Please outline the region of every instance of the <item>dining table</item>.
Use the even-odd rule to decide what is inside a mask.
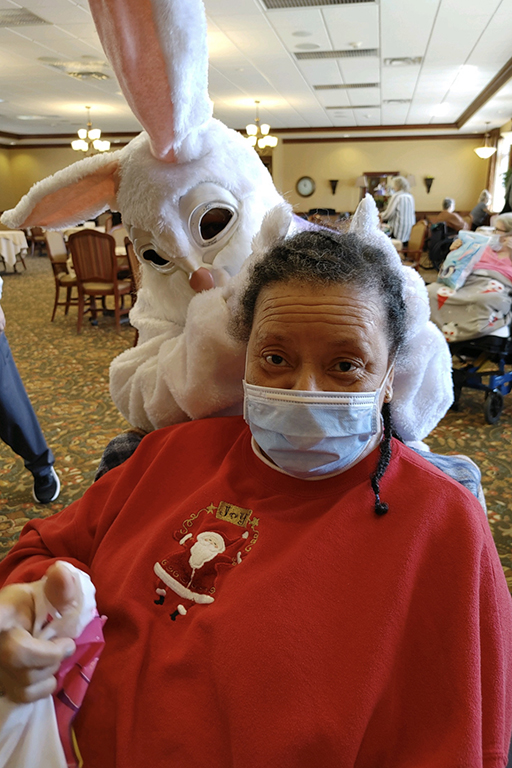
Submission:
[[[25,250],[25,255],[28,249],[28,245],[24,231],[8,230],[0,230],[0,257],[4,262],[5,265],[15,268],[17,256]]]

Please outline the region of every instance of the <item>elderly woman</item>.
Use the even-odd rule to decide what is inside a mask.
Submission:
[[[416,221],[415,212],[415,204],[413,196],[409,192],[410,187],[408,180],[401,176],[393,177],[392,183],[392,187],[394,191],[385,210],[380,214],[382,221],[386,222],[390,225],[392,237],[396,238],[406,245],[409,240],[411,230]]]
[[[481,257],[462,286],[455,291],[438,282],[430,284],[428,288],[432,319],[443,332],[448,342],[464,341],[491,334],[505,336],[509,335],[508,327],[511,319],[512,266],[512,213],[498,215],[495,221],[495,229],[489,244],[484,250]],[[461,239],[456,239],[449,250],[457,248],[461,245]]]
[[[74,726],[85,766],[139,768],[147,766],[325,768],[504,766],[511,730],[512,607],[502,569],[483,511],[472,495],[403,445],[393,434],[389,416],[395,361],[404,341],[406,309],[401,274],[390,269],[383,252],[353,234],[305,232],[278,243],[255,265],[233,321],[234,333],[247,343],[244,416],[204,419],[160,429],[148,435],[128,462],[108,473],[68,509],[48,519],[31,521],[0,569],[5,586],[0,595],[0,684],[13,700],[31,700],[52,692],[56,668],[73,641],[42,642],[31,637],[32,585],[59,558],[88,572],[96,586],[99,611],[107,615],[105,648]],[[61,565],[53,565],[44,586],[62,613],[76,597],[74,584]]]
[[[490,193],[487,189],[484,189],[480,195],[476,206],[472,209],[470,214],[472,219],[472,230],[476,230],[480,226],[482,226],[488,223],[492,212],[488,209],[491,203],[492,197]]]

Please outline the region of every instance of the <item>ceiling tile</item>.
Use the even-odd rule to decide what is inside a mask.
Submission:
[[[381,72],[379,57],[368,57],[366,58],[339,59],[338,63],[343,76],[344,83],[371,83],[380,82]]]
[[[377,4],[357,4],[353,5],[345,5],[338,7],[324,7],[322,11],[334,49],[339,50],[350,49],[352,43],[360,43],[360,48],[376,48],[380,47],[379,24],[379,13]]]

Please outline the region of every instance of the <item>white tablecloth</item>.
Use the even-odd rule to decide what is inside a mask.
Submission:
[[[28,246],[25,235],[23,231],[6,231],[0,230],[0,255],[7,266],[15,267],[17,253],[18,254],[23,250],[27,250]]]

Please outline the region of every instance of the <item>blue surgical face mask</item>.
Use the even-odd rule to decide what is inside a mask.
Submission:
[[[387,378],[387,374],[381,387],[374,392],[317,392],[272,388],[249,384],[244,381],[244,417],[257,444],[276,465],[292,476],[303,479],[339,472],[357,460],[381,429],[380,394]]]

